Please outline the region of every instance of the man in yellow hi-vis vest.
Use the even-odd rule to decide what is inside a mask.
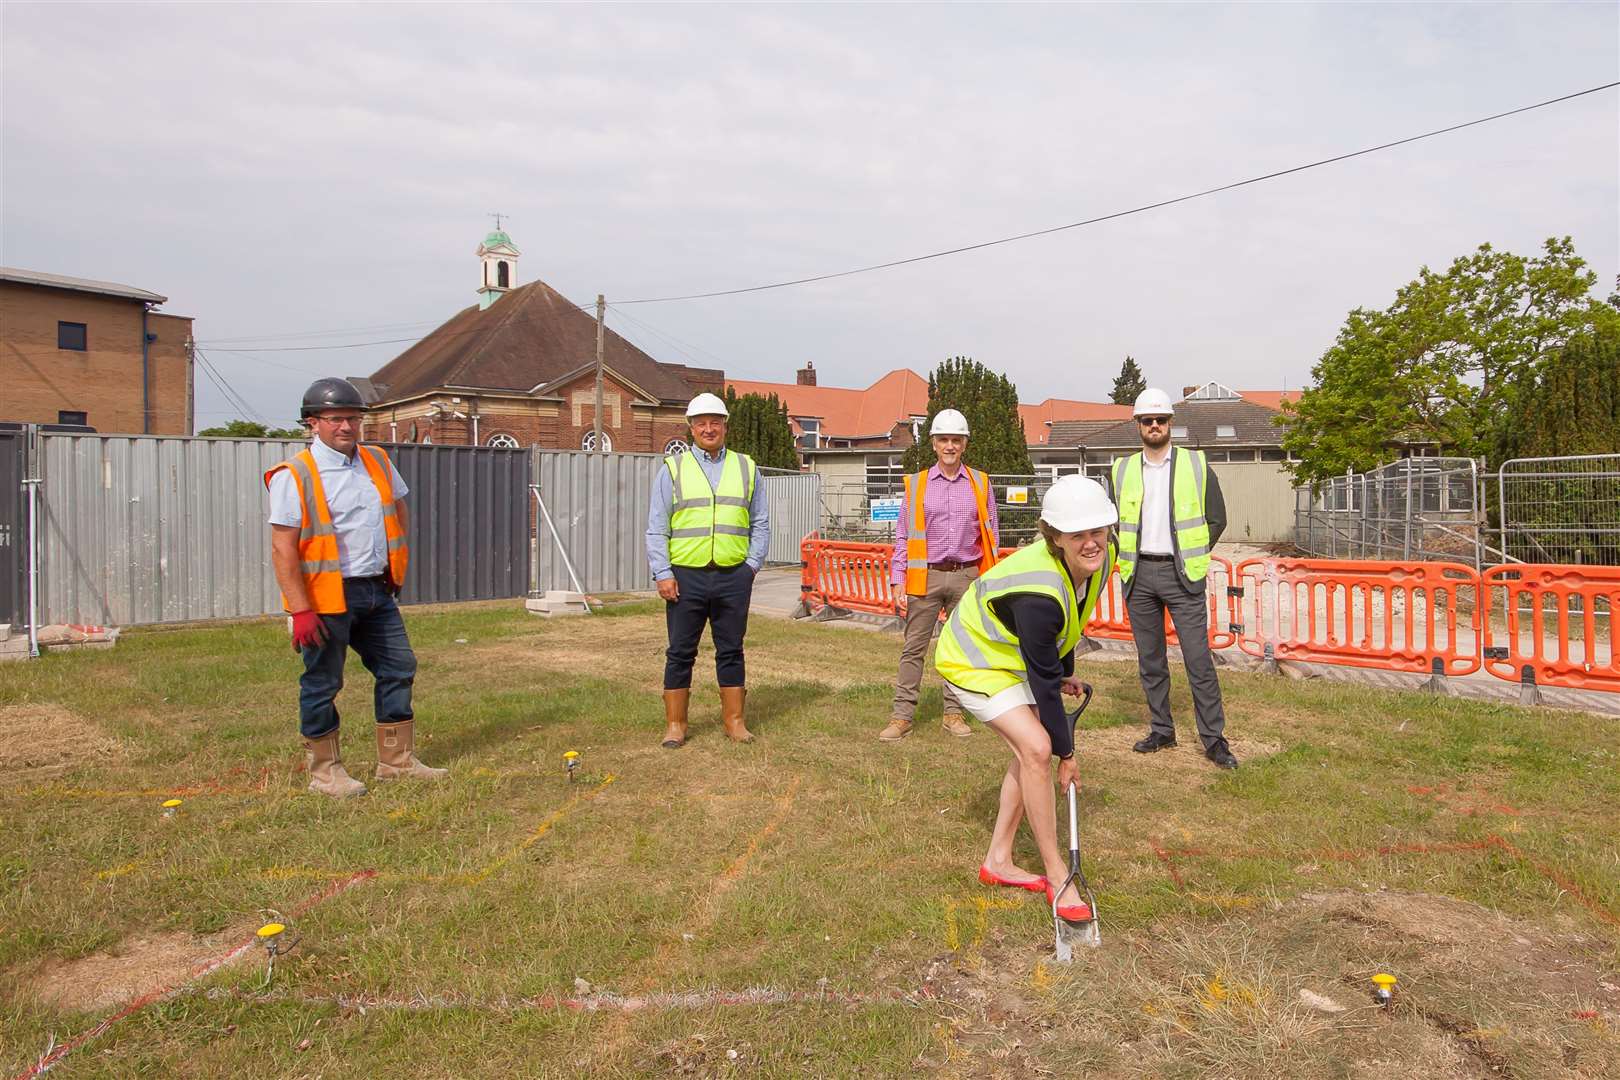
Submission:
[[[693,447],[667,456],[655,478],[646,532],[646,556],[659,594],[666,602],[667,647],[664,686],[666,729],[661,746],[678,750],[686,740],[692,670],[705,624],[712,627],[724,730],[734,742],[750,742],[754,738],[745,725],[745,667],[743,647],[754,576],[762,566],[769,548],[769,521],[765,489],[753,459],[725,447],[729,412],[723,400],[710,392],[693,397],[687,409]]]
[[[1150,712],[1150,734],[1133,745],[1136,752],[1149,753],[1177,745],[1169,698],[1170,681],[1164,620],[1167,609],[1174,623],[1193,696],[1197,727],[1207,760],[1224,769],[1238,766],[1224,736],[1224,711],[1219,683],[1208,642],[1207,577],[1210,551],[1224,530],[1227,516],[1218,481],[1201,451],[1172,446],[1173,405],[1165,391],[1149,388],[1138,397],[1133,410],[1143,451],[1114,461],[1110,477],[1120,517],[1118,564],[1138,656],[1140,679]]]
[[[416,757],[411,692],[417,665],[396,600],[405,578],[409,555],[406,537],[405,483],[382,448],[358,444],[364,402],[355,387],[344,379],[320,378],[304,394],[300,416],[313,435],[309,447],[266,472],[273,569],[293,624],[293,646],[301,652],[305,670],[300,681],[300,727],[305,743],[310,790],[336,798],[365,794],[365,785],[347,774],[339,754],[339,714],[334,700],[341,689],[347,651],[352,647],[375,678],[376,779],[444,779],[448,770],[426,766]]]

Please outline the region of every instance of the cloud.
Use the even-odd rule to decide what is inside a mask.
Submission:
[[[473,300],[476,243],[492,210],[510,213],[523,281],[541,277],[572,297],[618,300],[741,286],[849,268],[1072,221],[1421,131],[1613,78],[1619,15],[1607,5],[715,7],[326,5],[9,5],[4,44],[3,239],[8,264],[131,282],[168,294],[204,339],[444,319]],[[777,293],[629,309],[637,317],[720,358],[733,375],[780,380],[812,358],[826,383],[862,385],[886,368],[966,352],[1010,371],[1027,397],[1101,397],[1127,351],[1167,386],[1212,376],[1247,386],[1299,386],[1351,306],[1383,303],[1424,264],[1441,265],[1485,240],[1528,253],[1547,235],[1569,233],[1607,282],[1618,268],[1617,95],[1613,93],[1159,212],[952,258]],[[399,348],[214,357],[245,396],[285,416],[307,374],[372,371]],[[689,358],[645,332],[648,351],[676,362]],[[204,384],[204,411],[226,408]]]

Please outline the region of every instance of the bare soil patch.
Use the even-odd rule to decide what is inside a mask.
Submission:
[[[64,962],[48,960],[26,981],[40,1001],[56,1008],[89,1011],[114,1007],[144,994],[181,983],[200,966],[227,951],[251,932],[244,926],[201,937],[181,932],[147,934],[124,940],[107,951]]]
[[[45,704],[24,704],[0,708],[0,779],[0,783],[16,784],[32,782],[62,773],[77,765],[109,759],[118,751],[120,744],[88,721],[60,706]]]

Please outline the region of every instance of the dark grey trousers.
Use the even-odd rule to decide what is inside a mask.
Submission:
[[[1206,749],[1223,740],[1224,716],[1221,693],[1208,638],[1207,600],[1204,590],[1189,594],[1172,562],[1139,561],[1128,588],[1127,608],[1139,661],[1139,676],[1150,711],[1152,731],[1174,738],[1175,731],[1170,709],[1170,681],[1163,613],[1168,609],[1178,638],[1193,697],[1198,733]]]

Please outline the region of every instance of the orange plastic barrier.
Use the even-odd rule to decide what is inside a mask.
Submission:
[[[1620,691],[1620,663],[1614,646],[1614,617],[1620,609],[1620,567],[1543,564],[1513,564],[1489,568],[1483,575],[1484,666],[1493,676],[1522,684],[1587,690]],[[1505,616],[1505,632],[1494,626],[1491,616],[1500,602]]]
[[[1232,625],[1238,629],[1238,644],[1245,652],[1270,659],[1303,661],[1452,676],[1478,671],[1481,663],[1473,619],[1465,626],[1458,601],[1466,595],[1477,612],[1481,578],[1472,567],[1456,563],[1285,559],[1251,559],[1238,564],[1232,598]]]
[[[905,611],[905,597],[890,597],[892,547],[882,543],[822,540],[817,533],[809,533],[801,541],[801,600],[806,614],[829,608],[836,612],[859,612],[900,617]],[[1111,575],[1106,590],[1085,630],[1093,638],[1127,641],[1133,640],[1118,573]],[[1237,641],[1229,620],[1222,617],[1221,598],[1227,594],[1233,571],[1230,561],[1212,555],[1208,584],[1210,645],[1222,649]],[[1169,644],[1179,643],[1167,612],[1165,624]],[[1013,553],[1017,548],[1001,548],[1002,558]]]
[[[846,612],[855,611],[891,616],[898,616],[900,609],[893,596],[891,585],[892,548],[888,545],[848,541],[824,540],[812,532],[801,541],[801,601],[807,612],[823,608]]]

